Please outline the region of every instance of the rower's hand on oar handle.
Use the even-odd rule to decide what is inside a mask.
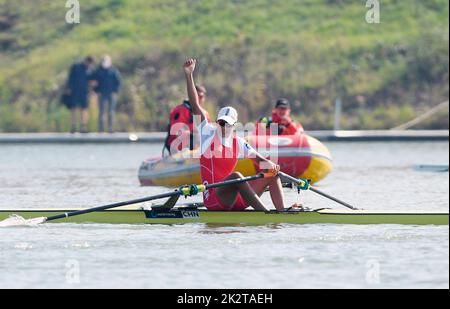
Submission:
[[[266,178],[272,177],[276,177],[279,173],[281,169],[280,165],[277,164],[271,161],[267,161],[266,163],[265,161],[266,166],[265,173]]]
[[[264,176],[261,178],[273,178],[277,176],[277,172],[276,174],[274,171],[266,171],[260,174]]]

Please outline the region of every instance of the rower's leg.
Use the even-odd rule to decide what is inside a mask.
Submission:
[[[285,209],[285,205],[283,188],[281,180],[279,177],[275,177],[269,185],[269,188],[271,196],[272,201],[277,211],[284,211]]]
[[[275,176],[276,177],[267,178],[258,180],[250,183],[253,189],[260,197],[266,190],[266,188],[269,188],[270,193],[272,201],[277,211],[284,211],[285,207],[285,203],[284,198],[282,183],[279,177]]]
[[[267,211],[266,207],[261,200],[258,194],[254,191],[252,187],[248,182],[217,188],[216,192],[219,199],[222,204],[229,207],[232,207],[236,201],[239,193],[241,195],[245,202],[256,210]],[[238,179],[245,177],[241,173],[235,172],[225,179],[227,180]]]

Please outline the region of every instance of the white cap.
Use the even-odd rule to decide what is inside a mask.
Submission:
[[[235,125],[238,121],[238,114],[235,108],[231,107],[223,107],[219,112],[217,121],[218,120],[222,120],[226,121],[229,125]]]

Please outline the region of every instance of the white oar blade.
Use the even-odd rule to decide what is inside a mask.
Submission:
[[[7,219],[0,222],[0,228],[5,227],[10,227],[29,226],[33,226],[41,224],[47,221],[45,217],[34,218],[32,219],[24,219],[23,217],[15,215],[12,215]]]

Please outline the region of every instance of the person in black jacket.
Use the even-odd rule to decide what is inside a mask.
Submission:
[[[121,86],[121,77],[118,69],[113,66],[111,57],[107,55],[104,55],[100,67],[95,71],[93,79],[95,80],[96,84],[95,90],[99,96],[99,113],[98,128],[99,132],[104,132],[104,119],[105,109],[108,108],[108,131],[113,134],[114,121],[115,107]]]
[[[88,109],[89,83],[91,79],[91,69],[94,64],[94,58],[88,55],[82,62],[74,64],[70,69],[67,86],[68,93],[70,96],[70,101],[68,105],[71,111],[71,132],[74,133],[77,131],[77,116],[80,115],[80,133],[87,133],[87,127],[89,114],[88,113]]]

